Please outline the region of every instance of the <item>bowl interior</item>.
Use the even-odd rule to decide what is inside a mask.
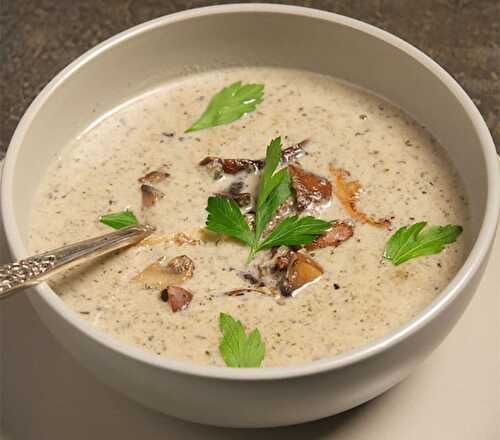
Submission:
[[[240,6],[214,9],[210,14],[205,10],[195,10],[153,21],[111,39],[99,46],[64,70],[43,92],[24,117],[11,144],[5,180],[9,180],[3,193],[4,199],[3,213],[7,228],[11,232],[10,243],[20,258],[26,251],[29,234],[29,213],[37,186],[48,165],[61,148],[113,109],[172,78],[221,67],[259,65],[299,68],[329,75],[355,84],[383,97],[402,108],[428,129],[448,151],[463,180],[470,200],[471,227],[469,236],[471,247],[478,237],[491,196],[491,167],[488,163],[494,155],[494,148],[479,114],[460,87],[432,61],[402,41],[370,26],[342,17],[299,8]],[[20,245],[14,232],[18,231],[21,240]]]

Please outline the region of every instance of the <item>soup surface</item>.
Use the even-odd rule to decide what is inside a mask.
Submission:
[[[385,243],[397,228],[424,220],[431,225],[460,224],[467,230],[468,213],[464,189],[445,152],[425,130],[398,109],[379,98],[325,76],[302,71],[267,68],[240,68],[209,72],[177,80],[132,101],[93,126],[55,157],[41,184],[31,217],[31,246],[33,253],[112,231],[98,221],[101,215],[127,209],[158,228],[154,239],[63,274],[49,283],[66,303],[93,326],[159,355],[206,364],[224,366],[218,347],[221,336],[218,321],[220,311],[241,320],[247,330],[258,328],[267,347],[263,366],[285,366],[343,353],[380,337],[408,321],[430,303],[455,274],[465,257],[466,240],[462,237],[438,254],[416,258],[397,266],[382,258]],[[224,292],[252,286],[241,272],[255,271],[258,264],[269,258],[270,251],[262,252],[248,268],[245,264],[249,248],[233,240],[209,240],[202,232],[207,216],[207,199],[240,178],[252,191],[258,177],[242,173],[217,180],[199,163],[205,156],[262,159],[271,139],[282,135],[286,147],[308,138],[304,156],[297,160],[303,168],[335,182],[330,166],[347,170],[363,187],[358,204],[359,209],[377,218],[391,219],[392,230],[354,221],[354,235],[337,247],[328,247],[311,251],[310,256],[325,269],[321,278],[292,297],[250,291],[238,296],[228,296]],[[190,133],[184,133],[205,109],[211,96],[237,80],[265,84],[264,100],[255,111],[232,123]],[[193,276],[181,285],[194,295],[188,307],[175,313],[160,297],[160,290],[131,280],[160,257],[170,258],[185,254],[194,262]],[[149,208],[142,208],[139,177],[159,168],[170,176],[153,185],[165,195]],[[345,220],[351,217],[334,195],[329,205],[314,214],[320,218]],[[184,233],[198,241],[180,244],[173,239],[175,233]]]

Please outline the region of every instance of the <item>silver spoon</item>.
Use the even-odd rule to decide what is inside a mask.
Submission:
[[[127,246],[137,243],[155,231],[155,227],[148,225],[133,225],[108,234],[75,243],[12,263],[0,266],[0,300],[8,297],[16,290],[43,282],[58,272]]]

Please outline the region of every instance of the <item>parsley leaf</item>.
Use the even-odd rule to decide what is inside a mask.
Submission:
[[[206,224],[208,229],[214,232],[231,236],[240,240],[250,246],[254,246],[254,236],[249,226],[238,205],[234,200],[221,196],[209,197],[207,207],[208,215]]]
[[[271,192],[279,183],[279,177],[275,176],[273,180],[273,174],[279,164],[281,157],[281,148],[282,144],[281,137],[277,137],[271,141],[266,151],[266,159],[260,182],[259,194],[257,204],[258,208],[262,206],[268,198]]]
[[[186,133],[220,125],[227,124],[238,119],[247,113],[254,111],[257,105],[262,102],[264,84],[248,84],[242,85],[241,81],[237,81],[213,96],[210,101],[205,111],[202,115],[191,127],[186,130]]]
[[[259,208],[257,208],[256,214],[255,233],[257,242],[259,240],[266,226],[271,220],[273,216],[281,205],[292,195],[290,188],[291,183],[287,168],[284,168],[274,176],[279,177],[277,186],[273,189],[265,203]]]
[[[236,320],[228,314],[220,313],[219,318],[219,326],[223,336],[220,342],[219,350],[227,366],[239,368],[259,368],[265,355],[265,345],[262,340],[258,329],[254,329],[247,338],[245,331],[241,322]]]
[[[125,210],[125,211],[110,214],[101,216],[99,219],[100,222],[111,227],[115,229],[120,229],[132,225],[139,224],[139,222],[135,215],[132,211]]]
[[[291,182],[287,167],[274,174],[275,171],[280,161],[281,155],[281,136],[271,141],[267,149],[265,165],[262,174],[257,202],[255,232],[256,242],[260,239],[262,233],[274,214],[284,201],[285,201],[292,195],[290,187]]]
[[[436,226],[430,227],[423,231],[428,222],[421,222],[408,226],[400,227],[390,238],[386,245],[383,256],[395,265],[398,265],[411,259],[421,256],[436,254],[441,252],[445,245],[455,242],[463,230],[462,226],[456,225]]]
[[[257,250],[269,249],[273,247],[282,245],[293,246],[312,243],[318,235],[322,234],[331,226],[333,222],[325,221],[309,216],[303,217],[293,216],[286,218],[274,228],[264,241],[258,244]]]

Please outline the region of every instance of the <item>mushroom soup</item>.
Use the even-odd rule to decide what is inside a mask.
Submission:
[[[95,327],[159,355],[217,366],[284,366],[332,356],[360,346],[382,336],[404,324],[428,306],[455,274],[465,258],[466,240],[459,236],[462,228],[467,231],[468,212],[465,191],[444,149],[419,125],[400,110],[380,98],[329,77],[303,71],[258,67],[218,70],[172,81],[124,105],[83,133],[57,155],[44,176],[31,215],[31,248],[35,253],[111,231],[116,214],[154,225],[157,232],[140,244],[61,274],[49,283],[66,304]],[[258,346],[252,362],[241,361],[222,338],[241,331],[223,317],[240,320],[245,331],[259,330],[241,343]]]

